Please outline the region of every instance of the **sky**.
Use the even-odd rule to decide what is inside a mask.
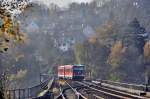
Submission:
[[[69,4],[73,2],[79,2],[77,3],[86,2],[90,2],[94,0],[31,0],[34,1],[39,1],[41,3],[45,3],[43,4],[49,5],[50,3],[54,3],[60,6],[61,7],[67,6]]]

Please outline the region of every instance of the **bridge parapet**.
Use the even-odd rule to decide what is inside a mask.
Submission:
[[[48,79],[38,85],[28,88],[20,89],[7,90],[6,93],[8,97],[6,98],[11,99],[31,99],[37,97],[38,94],[42,91],[50,87],[50,84],[48,83],[50,83],[52,79]]]

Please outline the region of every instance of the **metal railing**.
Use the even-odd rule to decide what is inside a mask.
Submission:
[[[44,89],[48,83],[50,81],[48,80],[36,86],[30,87],[31,88],[18,89],[8,90],[6,91],[7,97],[9,99],[24,99],[36,97],[43,89],[44,91]]]
[[[50,86],[50,82],[53,80],[52,77],[48,77],[50,78],[46,78],[48,79],[42,82],[38,85],[28,88],[20,89],[16,89],[8,90],[6,91],[7,99],[31,99],[37,97],[38,94],[44,90],[49,88]]]

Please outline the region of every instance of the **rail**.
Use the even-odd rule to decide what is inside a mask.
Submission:
[[[131,94],[119,91],[109,88],[104,87],[100,85],[95,84],[95,83],[83,81],[84,82],[77,82],[80,84],[86,87],[87,87],[87,90],[88,88],[91,92],[92,93],[96,96],[99,97],[97,96],[101,97],[114,99],[118,98],[116,99],[145,99],[145,97]]]
[[[65,81],[68,86],[72,89],[77,96],[77,99],[88,99],[76,90],[78,88],[77,86],[75,90],[67,81]]]
[[[131,84],[127,83],[115,82],[114,81],[106,80],[99,80],[99,82],[109,84],[111,85],[123,87],[131,89],[145,91],[146,89],[146,85],[140,84],[133,84],[129,83]],[[147,91],[150,91],[150,86],[147,86]]]
[[[59,89],[60,93],[59,96],[56,97],[56,99],[65,99],[64,92],[62,89],[61,85],[59,85]]]
[[[71,89],[77,97],[77,99],[88,99],[76,90],[79,88],[81,88],[81,86],[77,86],[73,87],[66,81],[64,82],[68,85],[66,86],[70,86],[66,88],[62,88],[60,85],[60,94],[57,98],[56,96],[56,99],[66,99],[65,91]]]

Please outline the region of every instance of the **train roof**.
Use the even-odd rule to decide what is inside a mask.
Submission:
[[[84,66],[86,65],[80,64],[75,64],[72,66]]]
[[[75,66],[84,66],[86,65],[79,64],[76,64],[72,65],[62,65],[57,67],[63,67],[66,66],[64,67],[68,66],[72,66],[70,67]]]

